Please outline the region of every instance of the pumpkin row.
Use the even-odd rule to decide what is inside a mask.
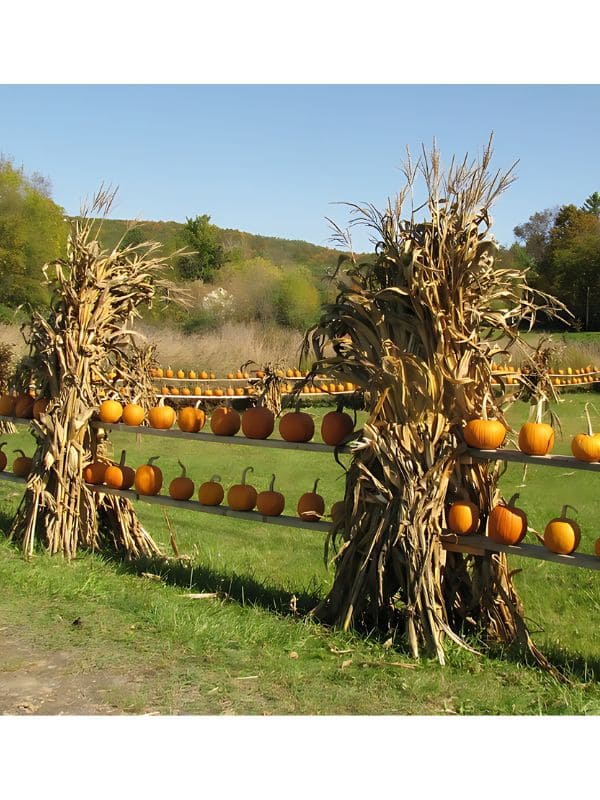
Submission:
[[[104,484],[112,488],[126,490],[134,487],[138,494],[147,496],[158,495],[163,487],[163,475],[161,469],[154,463],[159,456],[150,458],[148,462],[135,470],[125,464],[126,451],[122,451],[119,464],[96,461],[86,466],[83,472],[84,479],[88,484],[99,485]],[[250,465],[243,470],[240,483],[232,485],[227,492],[227,504],[233,511],[251,511],[255,509],[264,516],[280,516],[285,508],[285,496],[274,489],[275,475],[272,475],[267,491],[259,492],[251,485],[246,482],[247,473],[254,470]],[[316,522],[325,516],[325,502],[323,497],[316,492],[319,479],[316,479],[312,491],[303,493],[297,504],[297,514],[303,520]],[[197,492],[200,504],[208,506],[220,506],[225,497],[225,491],[219,475],[213,475],[210,479],[199,485]],[[189,501],[197,490],[193,480],[187,476],[185,465],[178,461],[182,471],[181,475],[171,480],[168,489],[169,497],[179,501]]]
[[[501,421],[496,419],[478,418],[469,421],[463,430],[463,435],[467,444],[472,447],[485,450],[496,450],[503,444],[508,430]],[[527,422],[520,427],[518,438],[518,444],[520,451],[528,455],[541,456],[551,453],[554,443],[554,430],[550,424],[541,422]],[[587,433],[576,434],[571,441],[571,450],[573,455],[577,460],[589,463],[600,461],[600,434],[593,431],[587,403],[584,410],[587,421]]]
[[[180,388],[172,385],[161,385],[159,394],[167,396],[194,396],[199,397],[216,396],[241,397],[256,394],[258,390],[252,386],[205,387],[198,385],[191,388],[187,387]],[[320,384],[307,384],[303,386],[300,393],[305,394],[313,394],[317,393],[332,394],[345,393],[355,391],[354,383],[322,383]],[[294,387],[288,383],[281,386],[282,393],[293,393]]]
[[[510,546],[521,544],[527,532],[528,523],[525,511],[514,505],[519,495],[515,493],[508,503],[500,503],[491,510],[488,520],[487,535],[493,542]],[[543,538],[543,545],[552,552],[565,555],[572,554],[578,548],[581,538],[581,529],[576,521],[567,517],[567,509],[573,507],[565,504],[559,517],[552,519],[545,527]],[[459,500],[449,507],[446,515],[447,527],[453,533],[464,536],[476,533],[480,526],[480,509],[470,500]],[[600,537],[595,541],[595,554],[600,556]]]
[[[266,439],[273,433],[275,425],[275,415],[271,410],[263,406],[250,407],[241,413],[227,406],[219,406],[212,411],[209,424],[213,433],[218,436],[235,436],[241,429],[245,437],[253,439]],[[169,406],[159,404],[148,411],[148,422],[152,428],[168,430],[176,423],[180,430],[197,434],[206,424],[206,415],[203,410],[194,406],[188,406],[177,411]],[[283,440],[290,442],[304,443],[311,440],[316,432],[313,418],[310,414],[297,410],[286,413],[279,418],[278,429]],[[117,400],[104,400],[99,406],[99,419],[106,424],[115,424],[121,421],[126,425],[139,426],[145,419],[144,409],[136,404],[128,404],[124,406]],[[329,412],[323,416],[320,430],[323,441],[330,446],[336,446],[343,442],[354,430],[354,423],[351,416],[340,409]]]

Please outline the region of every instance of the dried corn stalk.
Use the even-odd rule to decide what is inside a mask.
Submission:
[[[444,664],[444,638],[468,647],[464,638],[473,633],[525,648],[539,664],[550,667],[531,641],[504,556],[493,554],[477,557],[443,551],[439,536],[445,528],[445,507],[462,488],[481,509],[483,521],[498,498],[499,463],[462,464],[459,458],[464,445],[460,431],[465,421],[480,413],[486,393],[500,420],[508,396],[494,397],[491,381],[491,359],[504,350],[501,342],[518,340],[521,324],[533,325],[537,311],[556,316],[565,310],[559,302],[528,287],[525,272],[496,263],[497,246],[490,234],[489,205],[512,181],[512,169],[504,175],[490,173],[491,139],[479,163],[453,162],[444,174],[436,147],[415,166],[409,160],[404,168],[406,184],[399,196],[381,213],[371,206],[352,205],[352,224],[364,224],[374,233],[375,258],[360,264],[352,253],[350,235],[336,227],[338,243],[346,242],[351,254],[341,257],[337,275],[346,267],[335,303],[324,307],[320,323],[305,336],[304,348],[317,356],[312,371],[323,371],[363,388],[369,416],[346,476],[345,519],[334,528],[326,546],[337,545],[335,582],[329,594],[313,614],[329,624],[383,629],[403,636],[415,658],[424,650]],[[425,180],[429,221],[417,222],[414,208],[403,218],[407,198],[412,196],[420,175]]]
[[[51,305],[47,316],[34,312],[24,334],[30,349],[27,365],[42,396],[49,399],[48,411],[31,424],[38,444],[24,497],[11,528],[11,536],[22,544],[23,552],[30,557],[37,539],[52,553],[60,552],[72,559],[80,546],[111,549],[129,556],[158,554],[158,547],[140,523],[132,506],[125,498],[92,493],[81,477],[85,465],[96,459],[106,460],[106,439],[87,424],[102,398],[114,392],[124,400],[146,393],[146,366],[153,353],[137,346],[131,327],[141,305],[150,306],[158,289],[170,292],[171,284],[159,276],[167,261],[157,253],[161,245],[149,242],[129,246],[117,245],[113,251],[101,250],[97,240],[98,222],[84,210],[82,218],[73,222],[66,259],[44,266],[44,274],[51,293]],[[108,213],[114,194],[101,190],[95,198],[91,210],[96,216]],[[113,371],[119,383],[108,377]]]

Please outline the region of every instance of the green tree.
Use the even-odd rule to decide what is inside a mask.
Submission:
[[[277,320],[280,324],[303,331],[315,323],[318,318],[321,302],[319,291],[314,284],[308,271],[304,269],[288,270],[280,280],[275,297]]]
[[[210,223],[210,216],[204,215],[193,218],[187,218],[183,231],[183,237],[185,245],[191,252],[187,255],[181,256],[177,261],[177,269],[181,278],[186,281],[202,280],[206,282],[212,282],[216,274],[225,262],[225,254],[218,237],[218,229]]]
[[[584,202],[582,209],[584,212],[592,214],[596,216],[596,217],[600,217],[600,194],[596,191],[591,194]]]
[[[0,302],[11,307],[27,302],[34,306],[39,306],[47,302],[48,296],[41,282],[41,269],[44,264],[64,255],[68,228],[63,209],[54,203],[49,196],[50,186],[47,180],[38,175],[29,178],[22,169],[15,168],[9,159],[0,159]]]
[[[528,221],[517,226],[513,230],[515,237],[522,242],[528,256],[530,256],[537,265],[544,259],[550,239],[550,234],[558,212],[559,208],[547,208],[542,211],[536,212],[529,217]]]

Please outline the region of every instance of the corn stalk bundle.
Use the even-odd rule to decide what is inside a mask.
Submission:
[[[46,412],[31,427],[37,443],[26,491],[9,534],[22,544],[23,552],[30,557],[37,539],[52,553],[60,552],[72,559],[80,546],[94,549],[105,547],[129,556],[158,554],[158,547],[140,523],[131,504],[124,498],[93,493],[83,481],[83,468],[93,460],[107,460],[107,440],[88,425],[101,400],[115,388],[107,376],[112,369],[121,379],[119,391],[126,399],[144,388],[146,362],[152,353],[138,349],[131,326],[142,305],[150,306],[158,290],[170,291],[169,282],[157,276],[165,265],[165,259],[157,254],[160,247],[156,242],[125,246],[121,242],[111,251],[101,249],[97,239],[98,223],[84,210],[80,219],[73,221],[66,258],[44,266],[44,274],[52,296],[47,315],[34,312],[24,334],[29,346],[28,364],[41,396],[50,400]],[[102,190],[95,196],[91,211],[107,214],[115,194]]]
[[[403,639],[415,658],[425,651],[444,663],[444,641],[447,637],[468,649],[469,634],[525,648],[539,664],[550,667],[530,639],[504,555],[491,554],[480,557],[444,551],[439,540],[445,529],[445,507],[462,493],[478,505],[484,524],[491,507],[497,502],[500,467],[497,463],[460,463],[465,446],[461,431],[466,421],[481,414],[484,403],[501,421],[509,395],[493,398],[491,360],[519,338],[519,327],[533,325],[538,311],[557,316],[565,309],[553,298],[528,287],[525,272],[496,263],[497,246],[490,232],[489,208],[496,197],[513,181],[512,172],[490,174],[491,139],[478,162],[453,162],[444,173],[436,147],[415,165],[409,159],[404,167],[406,186],[382,213],[370,205],[352,205],[351,225],[365,224],[374,235],[375,257],[362,263],[353,255],[350,234],[336,227],[335,239],[348,245],[350,253],[341,257],[337,272],[339,292],[334,303],[324,306],[319,323],[305,335],[304,352],[316,354],[312,372],[323,371],[363,388],[368,418],[346,474],[345,515],[328,536],[326,551],[335,546],[335,579],[330,593],[312,613],[323,622],[348,628],[352,625],[389,632]],[[425,180],[428,219],[419,223],[413,205],[406,220],[403,208],[416,189],[419,176]]]

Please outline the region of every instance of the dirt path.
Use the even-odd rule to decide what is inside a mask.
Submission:
[[[107,695],[126,686],[128,682],[127,676],[98,670],[91,670],[81,663],[82,654],[75,649],[54,651],[46,650],[26,640],[17,629],[0,628],[0,715],[46,714],[51,715],[102,715],[124,713],[111,703]]]

